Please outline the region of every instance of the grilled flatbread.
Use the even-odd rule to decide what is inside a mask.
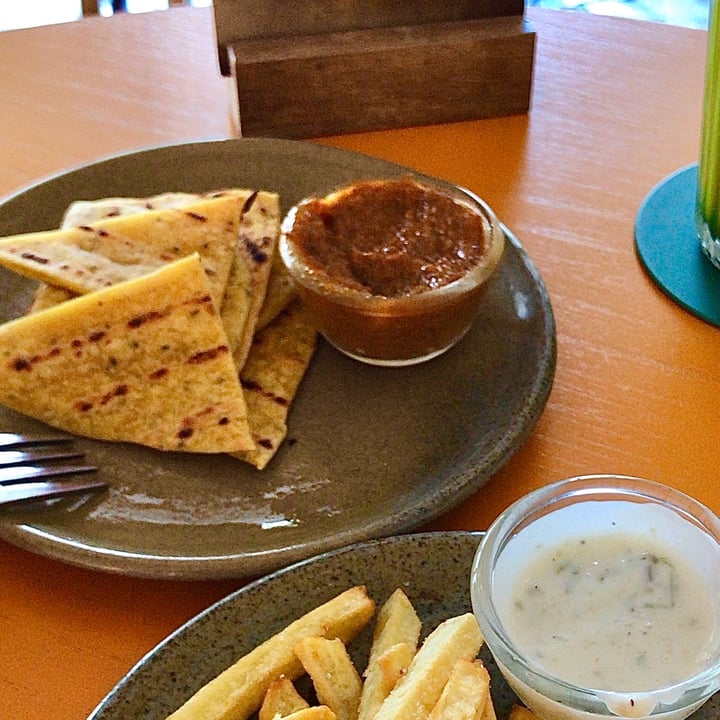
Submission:
[[[265,299],[257,320],[256,330],[262,329],[272,322],[289,304],[297,296],[297,291],[293,281],[286,268],[280,255],[277,251],[273,258]]]
[[[108,218],[121,218],[159,210],[190,208],[207,199],[231,195],[243,202],[235,252],[221,304],[221,317],[241,380],[248,411],[248,421],[254,442],[253,448],[231,454],[261,469],[270,462],[286,435],[289,410],[314,351],[317,334],[306,309],[295,298],[295,289],[276,249],[280,218],[280,199],[275,193],[240,189],[230,189],[207,195],[174,192],[145,198],[112,198],[90,201],[77,201],[68,208],[63,220],[63,228],[97,224]],[[74,297],[71,291],[43,284],[36,294],[31,313],[50,307]]]
[[[66,211],[61,226],[65,228],[90,224],[109,217],[122,217],[160,209],[181,209],[191,207],[206,199],[230,196],[237,198],[241,205],[241,218],[257,194],[254,190],[234,188],[205,194],[170,192],[143,198],[109,198],[91,201],[76,201]],[[263,293],[267,284],[253,280],[259,266],[243,238],[248,224],[246,220],[243,224],[243,233],[239,232],[234,251],[234,256],[221,304],[221,313],[233,355],[253,323],[254,306],[258,301],[253,299],[253,291]],[[59,297],[56,292],[41,289],[35,297],[34,308]],[[245,357],[236,357],[236,363]]]
[[[258,190],[246,203],[241,221],[238,243],[240,256],[244,259],[244,264],[249,270],[249,283],[247,287],[249,306],[246,321],[234,345],[233,354],[237,368],[242,368],[245,364],[261,310],[264,304],[274,257],[275,257],[280,225],[280,207],[278,194]]]
[[[44,310],[76,297],[78,294],[64,288],[54,286],[43,283],[41,283],[36,291],[28,312],[30,314]]]
[[[246,451],[255,447],[249,431],[245,399],[227,343],[227,337],[210,294],[210,284],[197,253],[142,276],[68,301],[52,308],[0,325],[0,403],[66,431],[99,439],[139,443],[160,449],[209,453]]]
[[[198,251],[210,282],[212,298],[220,307],[234,258],[241,208],[239,198],[228,196],[202,202],[182,209],[156,210],[125,217],[113,217],[78,227],[12,236],[0,240],[0,263],[19,273],[78,294],[85,294],[146,274],[171,261]]]
[[[235,455],[261,470],[270,462],[287,433],[287,420],[291,404],[314,353],[318,333],[307,308],[296,298],[272,323],[256,334],[246,363],[241,372],[241,381],[247,404],[251,430],[256,446],[254,450]]]
[[[66,210],[61,224],[62,228],[76,227],[95,223],[99,220],[114,217],[122,217],[154,210],[178,209],[215,197],[221,197],[223,193],[200,194],[180,192],[168,192],[144,198],[115,197],[96,200],[79,200],[72,203]]]
[[[264,300],[257,315],[256,329],[261,329],[273,321],[287,306],[296,294],[294,285],[279,255],[270,253],[272,258],[268,279],[250,277],[256,265],[251,252],[265,235],[275,236],[279,231],[279,198],[273,193],[262,192],[256,194],[246,189],[232,189],[203,194],[173,192],[142,198],[106,198],[98,200],[77,200],[69,206],[64,215],[61,227],[65,229],[94,223],[105,218],[127,216],[154,210],[183,208],[208,198],[219,197],[229,193],[235,194],[245,203],[253,196],[253,206],[249,210],[249,220],[256,219],[260,224],[255,230],[247,220],[242,226],[243,241],[238,243],[238,257],[233,265],[223,301],[222,313],[233,351],[241,344],[240,336],[245,340],[235,360],[240,366],[247,351],[247,330],[243,322],[248,302],[252,302],[254,315],[260,294],[264,294]],[[42,284],[35,295],[30,312],[41,310],[73,297],[76,293]],[[250,285],[257,287],[254,302],[251,297]]]

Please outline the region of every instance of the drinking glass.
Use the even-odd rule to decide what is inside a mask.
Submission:
[[[711,0],[709,21],[702,131],[698,176],[696,219],[699,238],[705,253],[715,266],[720,268],[720,0]]]

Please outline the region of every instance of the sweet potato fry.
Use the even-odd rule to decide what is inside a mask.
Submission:
[[[244,720],[259,709],[264,696],[273,680],[283,675],[293,679],[302,673],[303,668],[293,649],[300,638],[311,636],[325,636],[329,638],[338,638],[344,643],[348,643],[373,616],[375,605],[363,586],[357,586],[344,592],[306,614],[244,656],[201,688],[177,710],[168,717],[174,720]]]
[[[362,681],[342,641],[338,639],[329,639],[321,637],[304,637],[296,643],[295,652],[312,681],[320,703],[329,707],[339,720],[356,720],[362,685]]]

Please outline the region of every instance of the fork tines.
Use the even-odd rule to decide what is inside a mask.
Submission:
[[[52,465],[22,464],[9,467],[0,467],[0,486],[4,487],[15,484],[22,483],[39,478],[50,478],[81,474],[91,473],[97,470],[96,466],[84,465]]]
[[[34,446],[31,452],[19,450],[5,450],[0,448],[0,468],[12,467],[24,464],[28,462],[38,462],[77,459],[84,457],[83,453],[71,449],[65,450],[57,444],[47,447],[39,446]]]
[[[106,488],[107,484],[99,480],[89,481],[76,478],[72,479],[22,482],[5,485],[0,485],[0,506],[15,504],[31,501],[48,500],[69,495],[86,493]]]
[[[85,454],[73,449],[73,437],[49,437],[29,436],[0,432],[0,505],[15,504],[24,501],[54,498],[72,493],[87,492],[108,487],[106,483],[101,480],[80,477],[94,472],[98,469],[93,465],[78,463],[68,463],[69,460],[82,460]]]
[[[0,432],[0,450],[10,449],[18,447],[32,447],[41,446],[64,445],[72,444],[74,439],[68,436],[41,436],[23,435],[5,432]]]

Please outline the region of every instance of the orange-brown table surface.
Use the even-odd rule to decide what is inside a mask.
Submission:
[[[520,239],[538,267],[549,290],[557,322],[558,360],[555,382],[546,410],[525,445],[487,485],[456,509],[430,525],[428,529],[484,529],[505,506],[530,489],[570,475],[606,471],[637,474],[679,487],[720,512],[717,453],[720,430],[720,332],[676,307],[647,278],[634,255],[633,228],[637,208],[650,188],[667,174],[697,160],[706,35],[700,31],[568,12],[530,10],[538,35],[532,108],[525,116],[322,139],[329,144],[375,155],[463,184],[485,197]],[[162,12],[89,19],[75,23],[0,34],[0,196],[42,177],[110,154],[163,143],[225,137],[229,134],[226,88],[216,68],[212,12],[208,9],[176,8]],[[17,719],[69,720],[85,717],[129,668],[174,628],[242,584],[241,580],[183,583],[117,577],[70,567],[0,543],[0,716]]]

